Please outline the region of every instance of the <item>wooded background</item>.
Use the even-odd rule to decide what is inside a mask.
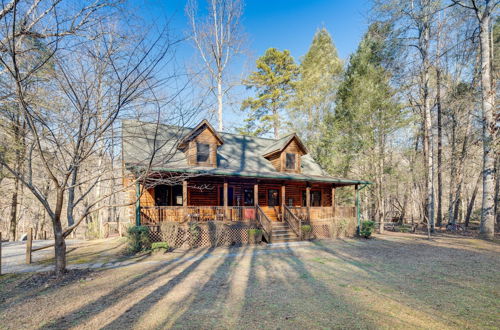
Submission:
[[[297,131],[313,155],[331,175],[364,179],[374,181],[362,192],[363,218],[372,220],[430,222],[431,228],[458,223],[480,225],[484,237],[492,237],[494,224],[500,224],[498,169],[500,165],[498,134],[500,117],[496,103],[499,59],[500,29],[497,0],[432,1],[375,0],[368,16],[369,26],[356,51],[347,59],[339,59],[333,38],[325,28],[319,28],[307,53],[297,60],[289,51],[270,48],[258,58],[251,73],[238,83],[247,88],[248,95],[239,101],[245,124],[233,130],[244,134],[277,137]],[[223,128],[224,99],[230,96],[234,81],[229,82],[229,64],[237,56],[245,56],[242,20],[245,3],[235,0],[188,1],[186,11],[191,30],[186,34],[173,32],[170,26],[148,25],[120,2],[104,1],[87,5],[72,1],[13,1],[1,3],[0,16],[0,232],[14,240],[31,225],[36,235],[45,229],[63,239],[80,225],[80,235],[90,238],[102,237],[104,222],[124,220],[124,208],[120,146],[120,119],[133,118],[162,123],[191,126],[201,118],[217,114],[218,127]],[[189,42],[200,57],[198,70],[176,66],[176,46]],[[337,193],[339,204],[352,203],[352,190]],[[196,10],[201,5],[208,7],[206,11]]]

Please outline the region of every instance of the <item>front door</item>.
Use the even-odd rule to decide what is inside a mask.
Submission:
[[[279,206],[279,190],[277,189],[269,189],[268,192],[268,206],[272,207],[275,206]]]

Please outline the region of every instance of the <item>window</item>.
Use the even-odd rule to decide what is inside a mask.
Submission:
[[[321,205],[321,191],[319,190],[313,190],[312,192],[311,190],[310,202],[310,206],[313,207],[320,207]],[[302,193],[302,206],[306,208],[307,204],[306,190],[303,190]]]
[[[252,188],[245,188],[244,191],[244,205],[246,206],[250,206],[254,205],[254,193]]]
[[[317,207],[321,206],[321,191],[312,191],[311,194],[311,206],[313,207]]]
[[[156,206],[168,206],[170,201],[170,196],[169,191],[170,193],[170,187],[165,185],[159,185],[154,187],[154,191],[155,203]]]
[[[206,162],[209,160],[210,148],[209,144],[197,143],[197,161],[198,163],[202,162]]]
[[[277,189],[269,189],[268,192],[268,206],[278,206],[279,204],[279,193]]]
[[[296,168],[296,154],[292,153],[286,153],[286,169],[291,170],[297,169]]]
[[[155,201],[155,206],[182,206],[183,202],[183,187],[180,185],[171,186],[165,185],[159,185],[154,187]]]

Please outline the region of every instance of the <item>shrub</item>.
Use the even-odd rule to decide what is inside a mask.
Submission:
[[[257,236],[261,234],[262,234],[262,230],[260,229],[249,229],[248,232],[249,235],[252,236]]]
[[[198,244],[198,240],[201,236],[202,232],[200,226],[196,223],[190,223],[188,229],[190,234],[189,237],[189,243],[190,247],[194,247]]]
[[[248,235],[249,235],[248,239],[250,244],[259,244],[262,240],[262,235],[263,231],[260,229],[248,229]]]
[[[302,233],[310,233],[312,231],[312,227],[309,225],[302,225],[301,228]]]
[[[302,239],[309,240],[311,237],[312,232],[312,228],[311,225],[302,225],[301,227]]]
[[[167,252],[170,248],[169,244],[166,242],[154,242],[153,244],[152,242],[151,249],[155,252]]]
[[[371,221],[363,221],[361,224],[360,236],[367,238],[367,239],[371,237],[373,231],[375,226],[375,222]]]
[[[132,226],[127,229],[128,245],[128,250],[132,253],[136,253],[142,251],[148,251],[151,247],[151,243],[149,237],[149,228],[146,226]]]

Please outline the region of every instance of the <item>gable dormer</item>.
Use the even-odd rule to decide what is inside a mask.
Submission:
[[[184,152],[186,156],[188,164],[192,166],[196,166],[217,167],[217,148],[224,143],[221,137],[210,124],[207,120],[204,120],[182,138],[179,144],[178,148]]]
[[[278,172],[284,172],[301,173],[301,157],[309,152],[296,134],[292,134],[290,135],[278,140],[269,147],[267,148],[265,153],[263,156],[271,162]]]

